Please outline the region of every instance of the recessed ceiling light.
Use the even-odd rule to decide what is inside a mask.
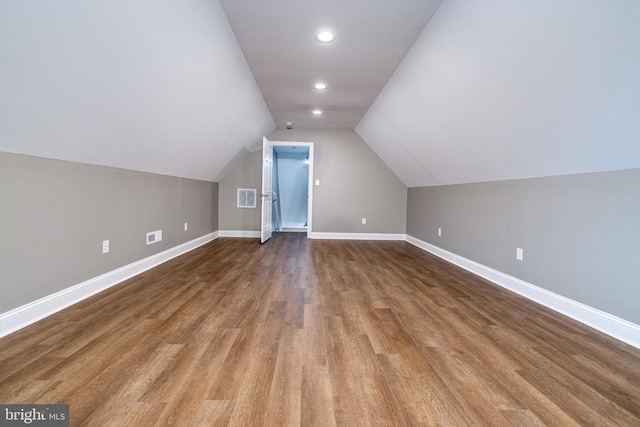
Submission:
[[[319,31],[315,36],[315,38],[318,42],[323,43],[330,43],[334,41],[335,39],[335,34],[329,31]]]
[[[312,109],[312,114],[317,115],[321,115],[322,113],[322,111],[318,109],[314,109],[313,111]]]
[[[319,90],[325,90],[327,87],[326,83],[320,82],[318,82],[314,84],[314,89]]]

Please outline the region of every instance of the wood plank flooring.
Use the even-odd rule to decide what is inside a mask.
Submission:
[[[72,425],[119,426],[175,425],[294,426],[480,425],[499,426],[640,425],[640,351],[502,289],[403,242],[331,241],[308,240],[298,233],[282,233],[263,246],[254,240],[221,238],[0,340],[0,403],[69,403]]]

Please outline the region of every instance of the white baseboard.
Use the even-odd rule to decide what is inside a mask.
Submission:
[[[460,256],[411,236],[407,235],[406,241],[418,247],[507,289],[602,332],[632,346],[640,349],[640,326],[605,312],[570,299],[514,277]]]
[[[167,261],[205,244],[219,237],[220,232],[216,231],[143,259],[93,278],[4,313],[0,314],[0,337],[10,334],[76,303]]]
[[[226,237],[249,238],[261,238],[261,231],[255,231],[233,230],[222,230],[218,233],[220,233],[220,237]]]
[[[345,233],[323,232],[311,232],[308,238],[317,239],[350,240],[394,240],[403,241],[407,238],[405,234],[368,233]],[[260,238],[260,231],[228,230],[220,230],[220,237],[252,238]]]
[[[370,233],[345,233],[323,232],[312,232],[310,238],[315,239],[349,240],[386,240],[403,241],[407,239],[405,234]]]

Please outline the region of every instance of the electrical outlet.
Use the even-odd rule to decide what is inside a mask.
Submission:
[[[109,240],[104,240],[102,243],[102,253],[104,254],[109,253]]]
[[[516,253],[516,260],[521,261],[523,261],[523,249],[521,248],[517,248]]]
[[[184,224],[184,231],[188,231],[188,224],[186,221]]]
[[[367,218],[362,218],[362,224],[365,225],[367,224]]]
[[[320,180],[318,179],[315,180],[315,185],[318,186],[320,185]]]
[[[439,226],[438,231],[438,235],[439,237],[442,236],[442,230]]]

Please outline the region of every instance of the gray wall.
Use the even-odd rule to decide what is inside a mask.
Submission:
[[[640,323],[640,270],[638,266],[640,251],[640,169],[624,171],[459,185],[409,188],[408,196],[407,234],[561,295],[636,323]],[[524,262],[515,260],[516,247],[524,248]],[[442,227],[442,237],[437,236],[437,227]]]
[[[260,194],[261,186],[261,168],[262,150],[258,150],[249,153],[246,158],[228,174],[225,178],[220,181],[219,188],[219,220],[220,230],[233,230],[256,231],[260,230],[261,213],[260,208],[260,198],[257,197],[256,204],[257,208],[237,208],[237,188],[253,188],[257,190],[257,194]]]
[[[218,184],[202,181],[5,153],[0,152],[0,293],[0,313],[4,312],[99,275],[217,230],[218,226],[217,210]],[[145,244],[146,232],[163,229],[163,241],[149,246]],[[110,253],[102,255],[102,240],[110,240]],[[188,232],[183,229],[183,222],[188,222]]]
[[[332,130],[294,130],[278,129],[267,138],[274,141],[314,142],[315,154],[314,179],[320,179],[320,186],[314,186],[313,203],[313,232],[377,233],[405,233],[407,188],[354,131]],[[220,182],[220,230],[260,231],[260,209],[236,209],[236,188],[260,188],[261,176],[261,150],[251,153],[245,160]],[[367,217],[367,225],[361,225],[361,217]]]

